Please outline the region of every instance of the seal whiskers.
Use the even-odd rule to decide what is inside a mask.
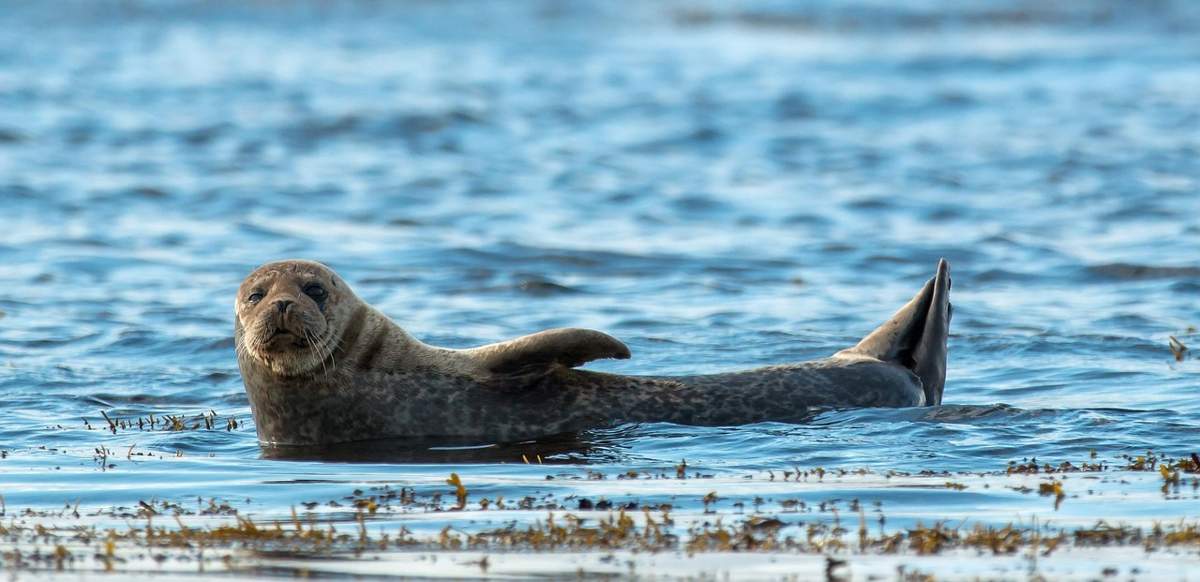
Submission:
[[[315,359],[318,359],[321,363],[322,371],[324,375],[328,375],[328,368],[326,367],[324,357],[320,355],[320,351],[316,341],[309,330],[303,329],[303,334],[311,352],[313,353]]]

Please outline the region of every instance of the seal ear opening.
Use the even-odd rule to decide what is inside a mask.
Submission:
[[[920,378],[924,389],[926,405],[932,406],[941,404],[945,378],[948,331],[952,310],[949,300],[950,279],[948,261],[940,259],[934,279],[930,279],[916,296],[894,314],[888,321],[877,328],[847,352],[865,355],[883,361],[894,362],[907,368]]]

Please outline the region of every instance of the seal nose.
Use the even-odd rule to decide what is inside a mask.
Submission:
[[[294,303],[292,300],[284,299],[276,302],[277,308],[280,313],[285,313],[289,306]]]

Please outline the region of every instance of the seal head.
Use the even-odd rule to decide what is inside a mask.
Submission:
[[[316,372],[333,353],[342,330],[347,306],[358,302],[349,288],[333,271],[321,263],[303,260],[289,260],[265,264],[250,274],[241,285],[235,303],[235,332],[237,349],[260,363],[277,376],[296,376]]]

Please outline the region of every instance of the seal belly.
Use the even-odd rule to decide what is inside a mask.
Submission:
[[[491,441],[512,441],[632,422],[664,422],[700,426],[724,426],[760,422],[796,422],[806,420],[817,408],[921,406],[925,401],[920,379],[905,368],[885,362],[845,362],[831,359],[792,365],[774,366],[732,373],[684,377],[627,376],[563,368],[526,384],[503,387],[479,383],[464,377],[441,376],[434,382],[429,374],[371,374],[350,387],[341,382],[313,382],[268,392],[250,392],[261,440],[276,444],[311,444],[421,435],[475,438]]]
[[[828,359],[791,365],[773,366],[731,373],[683,377],[646,377],[611,375],[572,369],[571,387],[563,386],[567,390],[581,390],[580,404],[594,410],[606,410],[613,420],[631,422],[672,422],[680,424],[718,426],[772,421],[793,422],[805,420],[814,408],[871,407],[904,407],[924,405],[924,392],[919,377],[904,367],[886,362]]]

